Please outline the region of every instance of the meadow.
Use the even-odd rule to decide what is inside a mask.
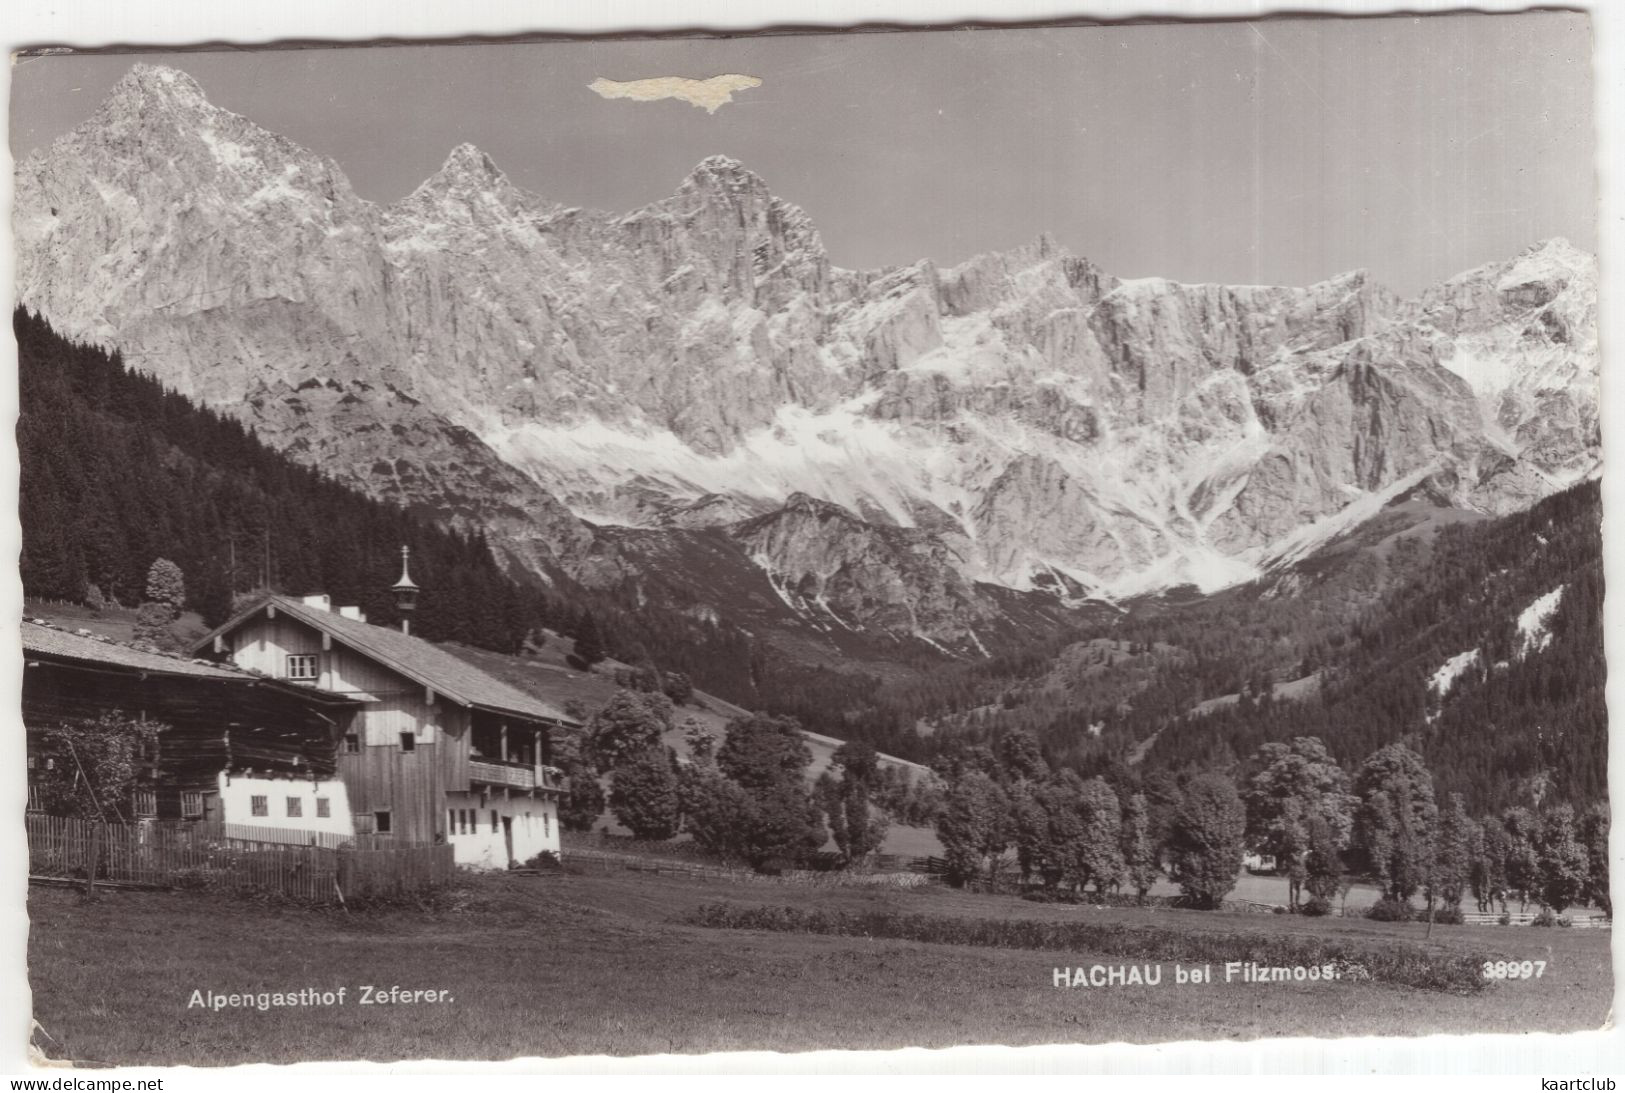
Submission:
[[[1603,1026],[1613,994],[1608,930],[1436,926],[1428,941],[1422,925],[1264,915],[1040,904],[938,888],[894,890],[768,886],[639,873],[470,876],[425,908],[318,910],[193,894],[117,891],[87,899],[74,889],[31,888],[29,960],[37,1043],[51,1057],[116,1064],[227,1064],[254,1061],[464,1059],[704,1052],[1127,1042],[1194,1039],[1585,1030]],[[1176,985],[1173,964],[1182,957],[1108,952],[1114,933],[1190,933],[1181,953],[1219,951],[1237,939],[1292,948],[1320,938],[1347,949],[1392,945],[1420,958],[1545,960],[1542,978],[1500,982],[1471,995],[1359,980],[1270,983],[1223,982]],[[794,908],[831,915],[1089,925],[1050,936],[1093,938],[1103,949],[1038,950],[693,925],[718,904],[743,909]],[[1056,987],[1056,967],[1161,963],[1157,986]],[[195,996],[338,990],[347,989],[344,1005],[189,1007]],[[443,992],[434,1003],[359,1004],[365,986]]]

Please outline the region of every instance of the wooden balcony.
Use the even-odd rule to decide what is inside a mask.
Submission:
[[[471,759],[469,763],[469,777],[471,782],[528,790],[536,788],[538,783],[535,767],[486,759]]]

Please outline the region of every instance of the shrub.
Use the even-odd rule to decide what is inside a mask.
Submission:
[[[1408,901],[1385,897],[1376,902],[1367,912],[1366,917],[1375,921],[1394,922],[1411,921],[1415,916],[1415,911]]]
[[[1438,924],[1451,925],[1463,925],[1465,921],[1464,915],[1459,905],[1445,905],[1435,908],[1433,915],[1433,921]]]
[[[1316,896],[1311,898],[1300,905],[1300,914],[1311,917],[1321,917],[1331,914],[1333,907],[1331,901],[1323,897]]]
[[[1531,926],[1551,928],[1557,925],[1558,919],[1555,913],[1549,908],[1543,907],[1531,922]]]
[[[1511,921],[1510,914],[1506,913],[1502,913],[1497,920],[1497,924],[1503,926],[1510,925]]]

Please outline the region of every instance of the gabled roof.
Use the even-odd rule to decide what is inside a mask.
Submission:
[[[576,721],[558,709],[495,678],[429,642],[388,628],[354,619],[284,596],[273,596],[228,621],[194,646],[194,653],[208,648],[216,635],[232,632],[256,615],[263,613],[268,605],[330,636],[336,641],[460,705],[523,717],[572,724]]]
[[[21,636],[25,658],[32,656],[72,662],[96,668],[140,674],[205,678],[246,685],[265,684],[321,702],[351,704],[351,700],[325,692],[316,692],[231,666],[224,666],[136,648],[95,636],[73,633],[27,619],[21,621]]]

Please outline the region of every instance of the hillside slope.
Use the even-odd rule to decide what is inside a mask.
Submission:
[[[1352,764],[1387,742],[1403,739],[1422,752],[1446,790],[1461,791],[1481,811],[1547,793],[1578,802],[1606,797],[1607,724],[1601,619],[1602,567],[1599,484],[1591,480],[1505,518],[1479,519],[1416,498],[1401,503],[1317,553],[1262,580],[1211,597],[1172,594],[1138,604],[1026,673],[986,680],[980,694],[1001,700],[939,719],[939,732],[983,740],[1011,727],[1035,731],[1051,758],[1090,768],[1126,762],[1143,770],[1232,767],[1266,741],[1320,735],[1339,758]]]

